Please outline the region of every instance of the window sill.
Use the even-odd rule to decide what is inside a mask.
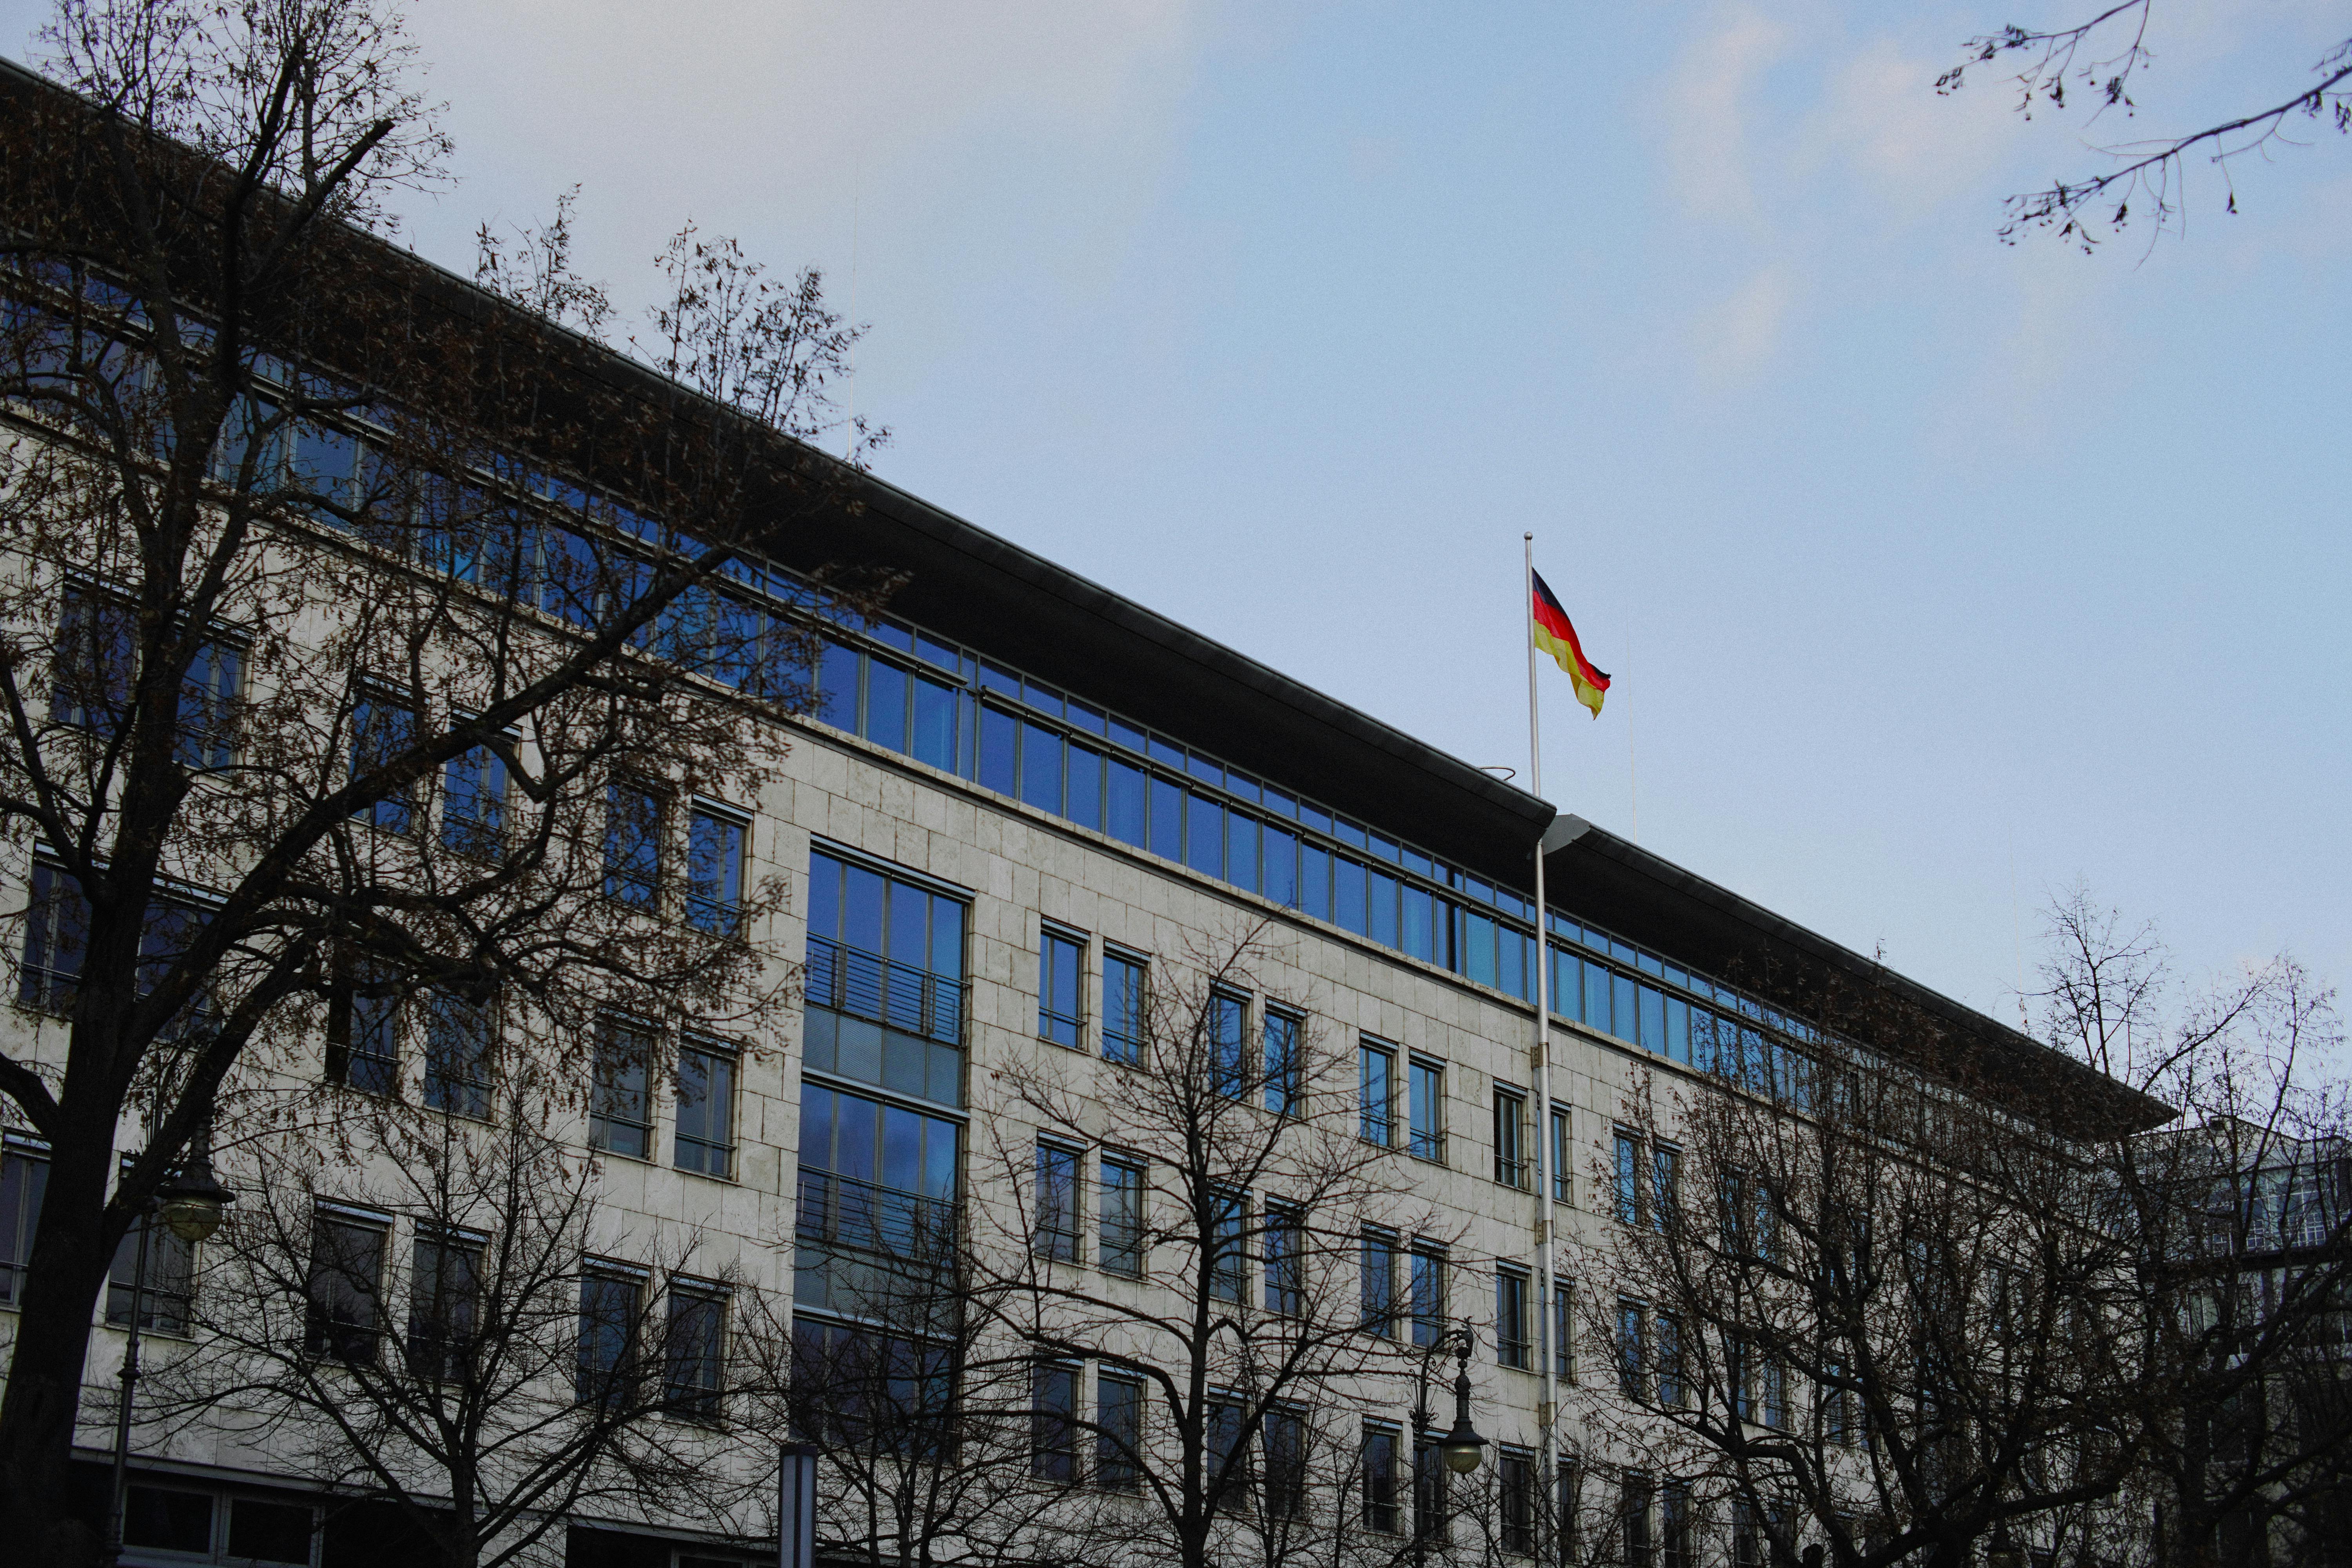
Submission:
[[[742,1184],[738,1177],[731,1174],[717,1174],[683,1166],[673,1162],[667,1168],[684,1175],[732,1187]],[[730,1150],[730,1163],[732,1163],[732,1153]]]

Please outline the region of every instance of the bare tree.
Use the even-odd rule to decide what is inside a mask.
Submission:
[[[2009,198],[2002,238],[2011,240],[2026,229],[2045,229],[2089,252],[2104,237],[2138,218],[2159,233],[2180,219],[2192,160],[2202,159],[2221,175],[2228,213],[2238,206],[2232,163],[2294,139],[2298,125],[2352,130],[2352,37],[2322,54],[2301,82],[2285,83],[2249,109],[2185,132],[2119,141],[2106,151],[2108,168]],[[2030,118],[2038,111],[2059,115],[2086,105],[2089,126],[2117,128],[2137,117],[2137,79],[2153,67],[2154,0],[2119,0],[2067,26],[2032,28],[2012,25],[1969,41],[1963,60],[1937,78],[1938,93],[1958,92],[1973,70],[2013,64],[2018,111]]]
[[[47,1562],[82,1561],[95,1544],[58,1513],[96,1296],[115,1248],[222,1100],[317,1071],[320,1036],[383,1004],[511,999],[566,1026],[534,1037],[583,1038],[604,1006],[659,1017],[755,1014],[789,984],[792,964],[754,940],[775,889],[712,884],[685,817],[692,792],[755,796],[783,745],[769,716],[809,704],[814,614],[852,612],[871,599],[765,574],[746,550],[846,506],[845,469],[795,440],[832,426],[826,386],[856,333],[824,306],[817,275],[772,281],[729,244],[685,232],[665,258],[669,292],[630,363],[600,342],[611,312],[566,263],[562,222],[519,246],[487,244],[480,287],[457,284],[383,242],[387,194],[440,179],[447,147],[391,9],[374,0],[68,1],[48,36],[61,88],[16,75],[0,83],[0,522],[11,556],[0,584],[0,824],[29,898],[17,911],[16,999],[51,1017],[0,1054],[8,1112],[48,1141],[51,1161],[0,1413],[0,1509]],[[576,1059],[508,1044],[502,1071],[518,1091],[579,1108],[591,1089]]]
[[[748,1460],[739,1430],[772,1431],[782,1409],[789,1341],[764,1292],[691,1233],[631,1237],[596,1200],[601,1159],[570,1145],[540,1109],[519,1106],[499,1124],[373,1114],[362,1133],[335,1142],[282,1137],[246,1162],[256,1188],[220,1236],[194,1299],[196,1340],[151,1385],[147,1423],[260,1450],[339,1500],[391,1502],[445,1568],[485,1568],[540,1559],[545,1538],[583,1510],[688,1522],[741,1536],[773,1473],[756,1443]]]

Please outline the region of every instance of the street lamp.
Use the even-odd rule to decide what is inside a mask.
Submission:
[[[1465,1321],[1444,1328],[1424,1352],[1417,1366],[1416,1405],[1413,1414],[1413,1435],[1416,1447],[1435,1424],[1429,1402],[1431,1365],[1450,1351],[1457,1359],[1457,1374],[1454,1382],[1455,1416],[1454,1426],[1437,1443],[1438,1453],[1448,1471],[1465,1476],[1477,1469],[1488,1443],[1473,1426],[1468,1410],[1471,1389],[1466,1364],[1475,1342]],[[1433,1505],[1434,1498],[1424,1500],[1416,1489],[1413,1531],[1415,1564],[1425,1563],[1429,1523],[1418,1516],[1424,1500]]]
[[[127,1499],[127,1465],[135,1388],[138,1379],[145,1277],[154,1221],[160,1219],[177,1238],[193,1245],[209,1238],[221,1224],[226,1207],[237,1195],[217,1179],[209,1160],[209,1129],[196,1134],[189,1157],[163,1179],[140,1214],[124,1359],[119,1375],[121,1384],[113,1454],[109,1526],[109,1562],[118,1561],[123,1545]]]

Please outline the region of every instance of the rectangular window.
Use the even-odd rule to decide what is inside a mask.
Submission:
[[[680,1051],[678,1069],[675,1163],[678,1168],[720,1178],[732,1177],[732,1127],[738,1058],[734,1049],[720,1043],[689,1037]]]
[[[383,1319],[381,1298],[386,1233],[381,1226],[320,1215],[315,1220],[306,1287],[305,1347],[310,1352],[349,1363],[373,1364],[378,1356],[378,1336]]]
[[[1554,1377],[1564,1383],[1571,1378],[1573,1371],[1574,1328],[1573,1300],[1569,1280],[1556,1277],[1553,1282],[1550,1298],[1550,1350]]]
[[[76,880],[61,868],[37,861],[31,874],[18,1000],[28,1006],[53,1013],[67,1013],[73,1005],[87,939],[89,908]]]
[[[1251,1074],[1246,1037],[1247,999],[1225,992],[1213,993],[1209,1001],[1210,1017],[1211,1079],[1214,1091],[1234,1100],[1246,1098]]]
[[[1108,763],[1106,785],[1107,831],[1115,839],[1141,847],[1148,838],[1148,804],[1147,775],[1141,768],[1114,757]]]
[[[1362,1235],[1361,1278],[1361,1320],[1363,1328],[1384,1338],[1396,1336],[1395,1266],[1396,1240],[1390,1232],[1369,1228]]]
[[[1268,1311],[1286,1316],[1297,1316],[1302,1303],[1305,1235],[1303,1218],[1297,1210],[1268,1201],[1265,1206],[1262,1236],[1265,1307]]]
[[[1505,1185],[1524,1190],[1529,1185],[1531,1166],[1525,1146],[1526,1096],[1513,1089],[1497,1089],[1494,1095],[1493,1125],[1495,1157],[1495,1180]]]
[[[1429,1243],[1415,1243],[1410,1256],[1410,1300],[1412,1344],[1422,1347],[1435,1345],[1444,1328],[1447,1315],[1446,1300],[1447,1256],[1444,1248]]]
[[[419,721],[413,700],[370,688],[362,689],[353,701],[350,774],[355,782],[408,751],[415,742]],[[404,787],[386,792],[357,813],[384,831],[404,835],[410,831],[415,805],[410,791]]]
[[[1648,1478],[1628,1474],[1622,1484],[1620,1531],[1623,1568],[1654,1568],[1651,1508],[1654,1489]]]
[[[1637,1137],[1621,1131],[1614,1138],[1614,1216],[1621,1225],[1633,1226],[1641,1223],[1643,1209],[1641,1144]]]
[[[1450,1536],[1448,1488],[1449,1473],[1435,1438],[1426,1435],[1416,1435],[1412,1447],[1414,1533],[1417,1539],[1435,1543],[1444,1542]]]
[[[1360,1134],[1363,1139],[1386,1148],[1394,1142],[1394,1054],[1384,1048],[1366,1042],[1360,1047]]]
[[[662,811],[659,796],[641,787],[615,783],[607,787],[604,890],[608,897],[641,909],[652,910],[657,898]]]
[[[963,717],[969,710],[954,689],[928,678],[918,678],[913,688],[914,718],[913,755],[919,761],[947,772],[959,772],[960,741]]]
[[[1532,1555],[1536,1549],[1536,1464],[1531,1455],[1506,1452],[1499,1457],[1497,1479],[1501,1545],[1505,1552],[1524,1556]]]
[[[52,667],[49,713],[52,723],[73,728],[104,731],[118,730],[126,717],[138,659],[135,612],[117,599],[70,588],[63,597]]]
[[[1696,1568],[1690,1489],[1686,1483],[1668,1482],[1659,1493],[1659,1542],[1661,1550],[1661,1568]]]
[[[1555,1105],[1550,1112],[1550,1176],[1553,1200],[1560,1204],[1573,1203],[1572,1172],[1574,1150],[1571,1136],[1571,1118],[1569,1107]]]
[[[483,859],[498,859],[502,852],[506,825],[508,770],[504,760],[488,746],[477,746],[448,761],[443,771],[442,842],[448,850]]]
[[[1265,1065],[1265,1108],[1282,1115],[1298,1114],[1300,1060],[1302,1022],[1297,1016],[1268,1007],[1265,1013],[1263,1031]]]
[[[1216,1209],[1212,1218],[1210,1293],[1213,1299],[1237,1303],[1245,1302],[1249,1296],[1249,1263],[1246,1247],[1248,1200],[1246,1193],[1223,1192],[1216,1195]]]
[[[1841,1447],[1852,1447],[1859,1433],[1852,1417],[1853,1404],[1851,1394],[1846,1385],[1847,1375],[1842,1363],[1833,1362],[1825,1366],[1817,1394],[1824,1437],[1829,1443]]]
[[[654,1035],[642,1025],[609,1016],[601,1022],[594,1059],[589,1141],[593,1148],[640,1160],[651,1157],[649,1074],[655,1046]]]
[[[1238,1511],[1247,1504],[1250,1483],[1250,1428],[1238,1404],[1218,1402],[1207,1405],[1202,1416],[1206,1485],[1216,1511]]]
[[[1661,1311],[1654,1316],[1655,1369],[1658,1405],[1669,1407],[1681,1407],[1686,1401],[1686,1390],[1683,1345],[1679,1321],[1675,1316]]]
[[[1553,1517],[1554,1559],[1563,1568],[1570,1568],[1580,1561],[1579,1532],[1581,1469],[1573,1459],[1561,1459],[1557,1465]]]
[[[664,1397],[669,1414],[703,1421],[716,1420],[720,1410],[725,1341],[725,1298],[716,1291],[673,1286],[668,1292],[667,1330],[664,1349]]]
[[[1766,1355],[1759,1358],[1757,1369],[1759,1416],[1761,1425],[1777,1431],[1786,1430],[1790,1424],[1788,1394],[1788,1367],[1778,1356]]]
[[[1444,1067],[1440,1064],[1415,1056],[1410,1062],[1410,1152],[1418,1157],[1442,1163],[1445,1158],[1443,1106]]]
[[[1393,1535],[1401,1532],[1397,1490],[1398,1451],[1402,1436],[1393,1426],[1368,1424],[1364,1429],[1361,1465],[1362,1528],[1370,1532]]]
[[[1080,1048],[1083,1043],[1083,1011],[1085,937],[1047,924],[1041,928],[1038,970],[1039,1037],[1071,1049]]]
[[[425,1100],[431,1109],[487,1120],[491,1109],[491,1068],[494,1039],[493,1013],[488,1005],[475,1005],[457,996],[436,993],[425,1000]],[[360,1060],[355,1048],[352,1060]]]
[[[227,768],[235,762],[236,721],[244,665],[244,649],[231,644],[208,640],[198,648],[183,680],[177,717],[179,738],[174,755],[184,766],[197,770]]]
[[[1621,1299],[1617,1310],[1617,1362],[1621,1394],[1629,1400],[1647,1402],[1647,1379],[1646,1310],[1640,1302]]]
[[[462,1379],[468,1374],[479,1324],[480,1296],[485,1247],[478,1239],[446,1235],[418,1235],[414,1245],[406,1351],[410,1371],[416,1376],[437,1381]]]
[[[583,1275],[581,1284],[575,1393],[580,1402],[607,1406],[626,1402],[637,1363],[635,1349],[641,1327],[642,1285],[637,1278],[615,1272],[592,1271]]]
[[[1496,1274],[1496,1350],[1498,1364],[1531,1371],[1534,1365],[1530,1348],[1528,1301],[1530,1282],[1526,1274],[1506,1268]]]
[[[903,752],[908,749],[906,742],[910,676],[904,668],[869,654],[866,659],[866,689],[864,733],[868,740],[890,751]]]
[[[16,1306],[21,1302],[26,1272],[50,1165],[47,1158],[11,1147],[0,1154],[0,1305]]]
[[[1038,1257],[1058,1261],[1076,1262],[1079,1259],[1078,1198],[1080,1155],[1076,1151],[1041,1142],[1035,1150],[1035,1232],[1032,1245]]]
[[[1279,1408],[1265,1412],[1263,1420],[1264,1461],[1262,1485],[1265,1518],[1272,1520],[1288,1520],[1297,1517],[1305,1499],[1307,1456],[1306,1421],[1297,1410]]]
[[[1107,949],[1104,956],[1102,1051],[1106,1059],[1132,1066],[1141,1063],[1148,1030],[1148,961]]]
[[[106,1321],[116,1327],[128,1326],[132,1310],[133,1285],[142,1225],[149,1229],[144,1289],[140,1293],[141,1328],[176,1334],[186,1334],[194,1285],[194,1247],[165,1227],[144,1220],[124,1234],[110,1268]]]
[[[1144,1171],[1139,1164],[1107,1157],[1100,1162],[1100,1262],[1106,1270],[1133,1277],[1143,1272],[1145,1236]]]
[[[698,803],[688,820],[687,913],[689,924],[717,935],[737,935],[741,917],[749,828],[743,818]]]
[[[1110,1490],[1131,1491],[1139,1489],[1145,1388],[1139,1377],[1106,1369],[1097,1378],[1097,1408],[1095,1475],[1097,1484]]]
[[[1664,1232],[1677,1210],[1679,1199],[1679,1152],[1661,1143],[1652,1150],[1649,1220],[1653,1228]]]
[[[381,966],[365,963],[343,968],[330,981],[326,1015],[326,1075],[329,1080],[359,1091],[388,1097],[397,1096],[400,1087],[398,1026],[401,1007],[398,981]]]
[[[1099,832],[1103,825],[1103,757],[1097,750],[1073,742],[1066,747],[1066,816],[1078,826]]]
[[[1056,731],[1025,720],[1021,723],[1021,798],[1026,805],[1059,816],[1063,808],[1063,739]]]

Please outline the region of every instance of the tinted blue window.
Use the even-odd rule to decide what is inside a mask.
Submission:
[[[981,707],[977,774],[982,784],[1009,795],[1016,793],[1015,767],[1018,721],[998,709],[984,704]]]
[[[906,670],[879,658],[868,658],[866,666],[866,737],[875,742],[898,752],[907,752],[908,699],[908,676]]]
[[[958,652],[953,647],[926,636],[919,635],[916,640],[915,650],[918,656],[928,662],[950,672],[961,673],[961,660]]]
[[[856,731],[860,656],[851,648],[829,641],[824,644],[818,672],[819,700],[817,716],[826,722],[845,731]]]
[[[1022,685],[1018,677],[982,661],[978,669],[978,681],[982,689],[1003,693],[1018,700],[1022,695]]]
[[[1344,818],[1335,817],[1335,835],[1342,843],[1360,848],[1367,847],[1367,831],[1362,825]]]
[[[1025,803],[1045,811],[1059,814],[1062,808],[1062,741],[1058,732],[1026,721],[1022,725],[1022,780],[1021,797]]]
[[[1474,982],[1489,985],[1496,984],[1496,928],[1492,920],[1483,915],[1466,912],[1464,917],[1465,937],[1464,973]]]
[[[1583,996],[1581,1013],[1583,1022],[1601,1032],[1613,1034],[1612,988],[1611,973],[1604,967],[1585,960],[1582,964]]]
[[[1434,961],[1434,913],[1433,895],[1423,889],[1407,886],[1402,891],[1401,948],[1410,955],[1426,961]]]
[[[1025,682],[1024,689],[1024,701],[1032,708],[1057,718],[1063,717],[1064,709],[1063,694],[1055,689],[1034,680]]]
[[[1665,1054],[1673,1060],[1688,1066],[1692,1061],[1690,1021],[1691,1009],[1687,1002],[1678,997],[1669,997],[1665,1005]]]
[[[919,678],[914,683],[912,753],[919,760],[949,772],[957,772],[957,752],[959,694],[949,687],[927,678]]]
[[[1067,704],[1067,716],[1072,725],[1098,736],[1106,733],[1106,716],[1102,710],[1071,698]]]
[[[1366,869],[1361,864],[1344,857],[1334,857],[1334,919],[1342,928],[1360,934],[1365,931],[1365,886]]]
[[[808,926],[812,935],[836,940],[840,933],[841,904],[845,867],[841,861],[820,853],[812,853],[808,910]]]
[[[1371,871],[1368,879],[1367,933],[1376,942],[1392,948],[1398,946],[1398,886],[1395,879],[1378,871]]]
[[[928,969],[932,898],[925,890],[893,881],[889,886],[888,910],[889,937],[886,955],[898,963]]]
[[[913,647],[913,628],[886,618],[877,618],[867,625],[868,635],[877,641],[902,651],[911,651]]]
[[[1204,796],[1195,794],[1189,796],[1188,806],[1186,862],[1194,869],[1213,877],[1223,876],[1224,813],[1217,804]]]
[[[1197,752],[1189,754],[1187,762],[1188,772],[1194,777],[1213,786],[1223,787],[1225,781],[1224,770],[1222,765],[1212,759]]]
[[[1329,814],[1312,803],[1302,801],[1299,805],[1298,820],[1309,829],[1327,834],[1331,833],[1332,822]]]
[[[1114,759],[1108,762],[1107,796],[1108,833],[1121,841],[1139,847],[1147,845],[1147,791],[1145,772],[1132,764]]]
[[[1298,906],[1308,915],[1328,921],[1331,917],[1330,858],[1327,852],[1311,845],[1301,845]]]
[[[1254,892],[1259,889],[1259,825],[1255,819],[1238,812],[1228,811],[1226,820],[1225,878],[1234,885]]]
[[[1434,877],[1433,864],[1430,857],[1414,850],[1408,847],[1402,851],[1402,863],[1408,870],[1412,871],[1423,877]]]
[[[1115,716],[1109,720],[1108,734],[1114,743],[1140,753],[1145,748],[1145,735],[1140,729]]]
[[[1183,791],[1170,780],[1155,775],[1150,780],[1151,811],[1150,848],[1171,859],[1182,859],[1182,824]]]
[[[1183,748],[1154,733],[1149,738],[1148,752],[1152,761],[1167,765],[1180,772],[1185,768],[1186,757]]]
[[[1373,858],[1393,864],[1399,861],[1399,847],[1396,842],[1375,834],[1370,838],[1370,846]]]
[[[1228,792],[1244,800],[1255,803],[1260,798],[1260,783],[1249,775],[1236,771],[1228,771],[1225,783]]]
[[[1632,977],[1612,973],[1611,979],[1612,999],[1613,1016],[1612,1033],[1620,1039],[1633,1040],[1638,1029],[1638,985]]]
[[[1639,1044],[1656,1053],[1666,1054],[1665,996],[1659,991],[1647,985],[1640,987],[1639,1006]]]
[[[862,866],[849,865],[845,868],[841,939],[846,945],[878,954],[884,951],[883,936],[886,882],[882,877]]]
[[[1102,776],[1104,759],[1098,752],[1073,743],[1066,748],[1066,814],[1071,821],[1082,826],[1099,831],[1103,821]]]
[[[933,895],[930,900],[931,931],[929,966],[932,973],[950,978],[960,978],[961,973],[962,930],[963,905],[952,900]]]
[[[1297,803],[1292,796],[1268,784],[1263,790],[1263,802],[1271,812],[1286,818],[1295,818],[1297,811]]]
[[[1263,891],[1266,897],[1282,905],[1290,906],[1298,903],[1298,845],[1296,836],[1267,825],[1263,833]]]
[[[1497,927],[1497,987],[1508,994],[1524,998],[1528,995],[1529,989],[1526,969],[1528,939],[1517,931],[1503,927]]]

